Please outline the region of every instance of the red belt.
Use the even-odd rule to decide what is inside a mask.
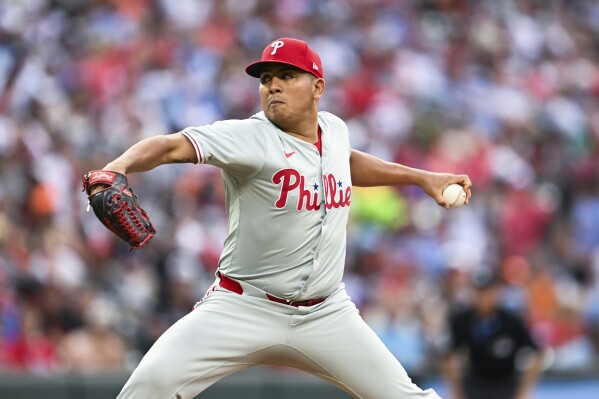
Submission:
[[[289,301],[266,293],[266,297],[271,301],[296,307],[303,306],[313,306],[323,302],[326,298],[324,297],[313,299],[301,301]],[[234,280],[219,272],[218,271],[218,275],[220,279],[219,284],[221,287],[236,293],[240,295],[243,293],[243,288],[240,283]]]

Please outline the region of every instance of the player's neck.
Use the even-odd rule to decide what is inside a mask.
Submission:
[[[313,120],[309,120],[305,119],[298,123],[291,126],[284,127],[280,127],[283,131],[290,135],[294,137],[310,143],[316,143],[318,140],[318,119],[314,118]]]
[[[266,116],[269,120],[273,124],[282,131],[294,137],[310,143],[316,143],[318,140],[318,115],[316,107],[315,109],[299,113],[276,115],[270,115],[265,112]]]
[[[314,102],[313,106],[298,112],[288,113],[280,115],[270,114],[265,111],[266,117],[282,131],[294,137],[313,144],[318,141],[318,102]]]
[[[313,131],[314,133],[310,135],[306,135],[298,133],[287,131],[286,133],[292,136],[312,144],[316,143],[318,140],[318,127],[317,125]]]

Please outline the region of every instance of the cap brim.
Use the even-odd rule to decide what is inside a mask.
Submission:
[[[245,69],[246,73],[251,76],[256,78],[260,78],[260,74],[262,70],[266,65],[271,64],[283,64],[292,66],[306,72],[313,74],[312,72],[300,66],[293,63],[282,61],[274,61],[267,60],[269,61],[259,61],[249,64]]]

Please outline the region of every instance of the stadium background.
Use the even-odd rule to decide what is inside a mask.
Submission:
[[[308,40],[322,57],[328,89],[320,108],[341,115],[349,124],[353,147],[412,167],[469,174],[474,184],[472,203],[458,210],[445,211],[415,188],[356,190],[352,202],[345,281],[363,316],[418,381],[442,386],[438,379],[438,357],[446,339],[445,318],[452,303],[469,300],[468,271],[492,264],[506,279],[505,305],[520,311],[541,341],[552,350],[537,398],[548,398],[564,389],[582,399],[597,387],[599,356],[599,3],[589,0],[411,0],[152,1],[148,0],[0,0],[0,392],[25,392],[37,383],[46,388],[64,379],[94,386],[119,385],[162,331],[184,314],[212,281],[226,227],[220,171],[209,166],[173,165],[129,178],[159,231],[149,247],[132,253],[85,210],[87,204],[79,185],[82,172],[101,167],[139,139],[228,118],[245,118],[259,109],[256,81],[244,75],[243,68],[275,37],[290,36]],[[283,386],[302,391],[292,381],[303,378],[292,373]],[[282,370],[265,370],[261,376],[267,380]]]

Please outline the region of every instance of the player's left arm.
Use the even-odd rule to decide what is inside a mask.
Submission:
[[[544,349],[540,349],[534,353],[526,370],[521,377],[517,393],[515,397],[517,399],[527,399],[531,398],[531,394],[542,371],[546,352]]]
[[[442,195],[443,190],[449,185],[454,183],[462,185],[467,195],[466,203],[470,201],[472,183],[467,175],[458,175],[447,173],[437,173],[409,167],[396,163],[385,161],[366,153],[356,150],[352,150],[350,157],[350,165],[352,185],[364,187],[383,186],[397,186],[416,185],[420,187],[440,205],[448,209],[449,205]]]
[[[535,385],[543,369],[543,365],[546,357],[547,351],[544,347],[539,344],[532,334],[530,329],[526,325],[522,318],[517,317],[515,327],[514,337],[519,342],[518,346],[524,348],[530,348],[532,352],[519,381],[518,390],[514,399],[530,399],[532,393]]]

